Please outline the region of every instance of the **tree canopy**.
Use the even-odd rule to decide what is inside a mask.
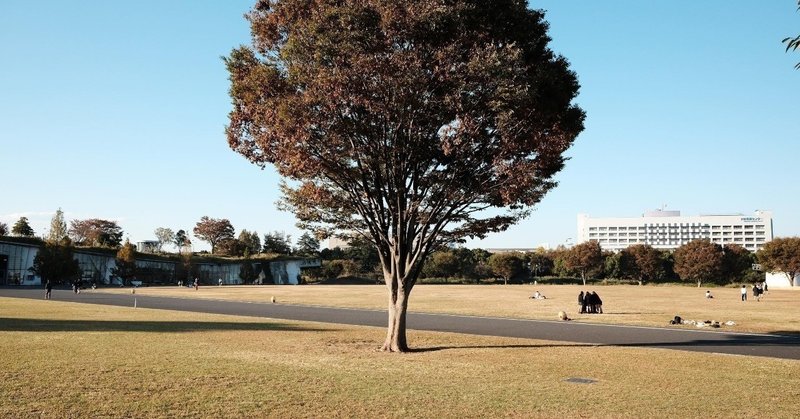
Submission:
[[[16,236],[23,237],[32,237],[35,235],[34,231],[30,225],[28,221],[27,217],[20,217],[20,219],[16,222],[12,228],[11,233]]]
[[[127,239],[124,244],[117,252],[115,260],[116,265],[112,270],[112,275],[119,277],[123,282],[126,285],[130,284],[130,281],[136,277],[136,268],[135,257],[136,253],[135,248]]]
[[[674,267],[675,271],[683,281],[696,281],[698,286],[701,287],[703,282],[716,282],[720,280],[723,273],[723,255],[721,246],[704,239],[697,239],[681,246],[673,252],[674,258]]]
[[[789,50],[796,51],[800,46],[800,35],[792,37],[787,37],[782,40],[782,43],[786,44],[786,48],[785,51],[788,52]],[[795,69],[800,69],[800,63],[795,64]],[[797,10],[800,10],[800,0],[797,1],[798,6]]]
[[[274,231],[274,232],[265,234],[263,245],[263,252],[268,253],[282,254],[285,255],[291,254],[291,236],[282,232]]]
[[[185,230],[179,229],[175,234],[173,241],[173,243],[176,247],[179,253],[183,251],[185,247],[191,246],[191,241],[188,236]]]
[[[65,221],[63,212],[60,207],[54,215],[51,220],[50,229],[47,236],[46,241],[53,243],[59,243],[69,236],[68,235],[67,225]]]
[[[329,234],[346,230],[371,242],[377,251],[390,296],[389,325],[384,350],[406,351],[405,322],[407,299],[428,254],[441,245],[504,230],[522,219],[557,184],[552,177],[564,167],[564,153],[583,129],[584,112],[572,103],[580,86],[566,59],[551,52],[543,11],[529,10],[524,0],[442,1],[351,0],[310,2],[303,0],[259,0],[247,17],[251,25],[254,46],[236,48],[225,60],[230,75],[232,104],[227,130],[228,142],[234,150],[261,167],[271,163],[291,182],[284,183],[282,207],[295,213],[302,228]]]
[[[32,267],[30,269],[34,274],[40,276],[43,282],[59,283],[66,280],[69,281],[79,276],[81,272],[80,266],[77,260],[73,256],[73,250],[71,241],[65,237],[59,242],[48,241],[39,249],[34,259]]]
[[[662,259],[661,253],[656,249],[649,245],[645,244],[636,244],[628,247],[621,252],[622,258],[623,271],[626,275],[636,279],[641,286],[645,281],[656,279],[663,274]]]
[[[0,222],[0,236],[3,236],[8,235],[9,231],[8,226],[6,223]]]
[[[524,258],[512,252],[494,254],[488,259],[488,263],[493,273],[503,278],[505,284],[507,284],[509,280],[520,274],[524,271]]]
[[[588,241],[583,243],[578,244],[567,250],[564,256],[564,263],[567,269],[578,272],[580,275],[584,285],[586,285],[587,276],[591,273],[600,269],[603,263],[602,250],[598,242],[594,241]]]
[[[123,231],[119,225],[114,221],[99,219],[89,219],[85,220],[74,220],[70,222],[69,236],[76,245],[83,246],[119,247],[122,242]]]
[[[215,219],[207,216],[203,216],[193,229],[194,235],[198,238],[209,243],[211,246],[211,254],[215,253],[217,244],[224,240],[230,240],[234,239],[234,228],[228,219]]]
[[[800,237],[789,237],[787,238],[775,238],[771,241],[765,244],[763,248],[757,253],[757,259],[765,271],[782,272],[788,277],[790,285],[794,286],[794,278],[800,271]]]
[[[161,252],[164,245],[173,243],[175,240],[175,233],[169,228],[159,227],[154,230],[154,234],[158,242],[158,251]]]
[[[319,255],[320,241],[309,232],[305,232],[297,239],[297,253],[301,255],[310,256],[315,256]]]
[[[244,254],[250,255],[257,254],[261,252],[261,241],[258,233],[254,231],[250,233],[247,229],[242,229],[238,237],[238,240],[243,247]]]

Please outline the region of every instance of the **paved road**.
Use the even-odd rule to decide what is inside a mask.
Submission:
[[[800,359],[800,336],[734,333],[726,332],[660,328],[603,325],[574,322],[545,321],[433,314],[409,313],[407,321],[409,329],[521,338],[613,346],[649,347],[791,359]],[[53,290],[53,300],[132,307],[136,298],[137,307],[146,308],[247,316],[356,325],[386,327],[387,318],[386,311],[332,308],[324,307],[160,297],[124,294],[107,294],[95,291],[83,292],[77,295],[68,290]],[[41,299],[44,293],[41,289],[2,288],[0,296],[9,297]],[[445,348],[426,348],[432,350]]]

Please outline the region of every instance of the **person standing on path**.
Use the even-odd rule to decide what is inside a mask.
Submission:
[[[742,285],[741,290],[741,301],[746,301],[747,299],[747,290],[746,285]]]
[[[47,300],[51,299],[52,283],[48,280],[45,285],[45,291],[46,289],[45,298]]]
[[[195,291],[197,291],[199,287],[199,279],[197,278],[194,279],[194,285],[193,283]]]

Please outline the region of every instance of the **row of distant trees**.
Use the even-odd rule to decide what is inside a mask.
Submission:
[[[526,282],[549,277],[582,279],[584,286],[588,280],[605,279],[629,280],[640,284],[655,282],[690,282],[699,285],[710,283],[721,285],[763,281],[763,271],[781,271],[791,278],[800,271],[800,238],[777,238],[768,243],[756,254],[736,244],[717,245],[706,240],[695,240],[673,251],[661,250],[645,244],[633,245],[619,252],[603,251],[597,242],[585,242],[569,248],[545,249],[524,253],[519,252],[491,253],[482,249],[444,248],[434,252],[427,259],[421,273],[421,279],[443,279],[467,282],[500,279],[504,282]],[[339,276],[380,276],[379,261],[367,243],[354,242],[349,249],[322,250],[323,268],[315,275],[324,278],[335,278]],[[754,270],[753,265],[761,265],[760,270]]]
[[[53,219],[58,218],[61,224],[59,231],[54,231],[51,220],[51,230],[45,238],[46,242],[52,235],[62,235],[70,240],[74,245],[115,248],[120,247],[122,243],[123,231],[117,222],[101,219],[71,220],[68,228],[63,216],[63,212],[60,208]],[[0,222],[0,236],[12,235],[18,237],[28,237],[32,238],[36,236],[34,229],[30,225],[28,218],[23,216],[9,229],[7,224]]]
[[[505,283],[512,281],[527,281],[543,277],[580,278],[584,284],[591,279],[619,279],[635,281],[639,283],[679,281],[683,282],[724,284],[750,282],[762,279],[764,275],[752,269],[758,263],[764,271],[783,271],[791,279],[800,271],[800,238],[775,238],[755,254],[736,244],[719,245],[705,240],[695,240],[673,251],[660,250],[645,244],[633,245],[619,252],[603,251],[597,242],[585,242],[569,248],[543,249],[526,253],[509,252],[492,254],[482,249],[444,248],[432,253],[423,266],[421,278],[455,279],[468,282],[499,278]],[[243,257],[264,253],[287,255],[318,256],[323,259],[323,268],[309,273],[312,278],[335,278],[343,276],[380,276],[379,261],[373,245],[365,240],[353,240],[348,248],[320,249],[320,241],[306,231],[293,247],[290,236],[280,232],[266,233],[262,242],[258,233],[243,229],[236,238],[230,220],[202,217],[193,230],[194,236],[211,244],[212,254]],[[135,247],[129,243],[121,244],[122,231],[115,222],[97,219],[73,220],[68,228],[60,208],[54,216],[43,248],[34,262],[33,271],[44,279],[73,276],[79,269],[73,259],[71,249],[73,245],[118,247],[116,275],[128,280],[135,275]],[[167,244],[174,244],[179,251],[192,243],[184,229],[174,233],[170,228],[158,228],[155,232],[159,242],[159,251]],[[35,233],[24,216],[10,230],[14,236],[33,237]],[[8,226],[0,223],[0,235],[8,235]]]
[[[217,219],[204,216],[197,223],[192,231],[195,237],[210,244],[212,254],[224,256],[245,256],[266,253],[287,255],[291,254],[314,256],[319,253],[320,241],[307,231],[298,239],[296,245],[292,245],[291,236],[278,231],[263,235],[263,241],[257,232],[242,229],[236,237],[234,227],[228,219]],[[57,215],[63,223],[65,235],[73,245],[90,247],[119,248],[123,245],[123,231],[117,222],[98,218],[69,221],[69,228],[63,218],[63,212],[59,208]],[[160,253],[164,251],[165,246],[174,245],[179,254],[191,248],[191,240],[187,231],[183,229],[174,230],[164,227],[158,227],[154,232],[157,243],[156,251]],[[0,222],[0,236],[35,237],[36,233],[30,225],[28,218],[23,216],[11,228],[5,223]]]

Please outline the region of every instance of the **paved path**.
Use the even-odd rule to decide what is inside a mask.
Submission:
[[[662,348],[706,352],[760,356],[800,360],[800,336],[735,333],[712,331],[590,324],[590,323],[545,321],[436,314],[409,313],[407,321],[409,329],[521,338],[600,345]],[[136,307],[246,316],[367,326],[386,327],[387,315],[385,311],[277,304],[147,296],[126,294],[108,294],[96,291],[89,291],[76,294],[66,290],[53,290],[53,300],[132,307],[136,298]],[[0,296],[9,297],[43,299],[44,290],[39,289],[1,288]],[[421,348],[428,351],[447,348]]]

